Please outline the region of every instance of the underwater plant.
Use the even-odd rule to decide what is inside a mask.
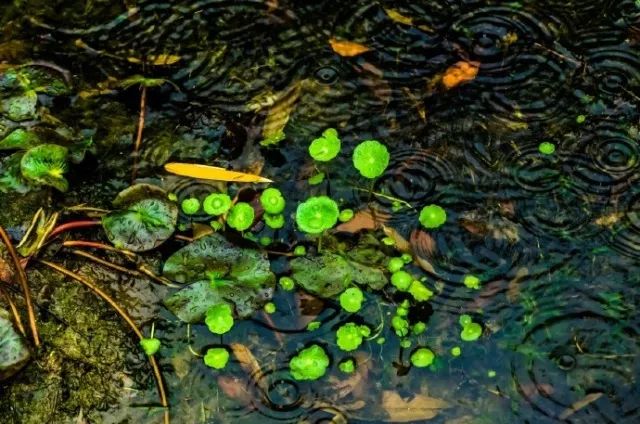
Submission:
[[[340,371],[346,374],[353,373],[355,370],[355,362],[353,359],[349,358],[344,360],[339,363],[338,367]]]
[[[264,305],[263,309],[266,313],[271,314],[275,313],[276,311],[276,307],[274,303],[273,302],[269,302]]]
[[[279,229],[283,227],[285,222],[284,216],[282,214],[272,215],[267,213],[264,216],[265,223],[269,228],[274,229]]]
[[[419,348],[412,353],[410,357],[410,360],[413,366],[420,368],[426,367],[432,364],[435,358],[434,353],[430,349],[422,347],[423,348]]]
[[[463,279],[463,284],[468,288],[477,290],[480,289],[480,285],[481,281],[477,276],[473,275],[466,275]]]
[[[482,334],[482,327],[480,324],[473,322],[471,317],[465,314],[460,316],[459,323],[463,328],[460,334],[461,339],[464,341],[474,341],[478,339]]]
[[[280,214],[284,210],[286,202],[280,190],[276,188],[270,187],[263,191],[260,197],[260,202],[265,212],[269,214],[274,215]]]
[[[393,257],[388,261],[387,265],[387,269],[392,273],[394,273],[401,270],[405,265],[405,261],[400,257]]]
[[[313,140],[309,147],[309,153],[312,158],[317,161],[324,162],[330,161],[338,155],[341,147],[341,143],[337,131],[333,128],[329,128],[323,132],[321,137]]]
[[[229,331],[234,326],[234,320],[231,307],[225,303],[221,303],[212,307],[206,312],[205,323],[212,333],[221,335]]]
[[[408,272],[401,270],[394,272],[391,276],[391,283],[400,291],[407,291],[411,285],[414,279]]]
[[[408,291],[413,297],[416,301],[421,302],[429,300],[434,294],[431,290],[426,287],[421,281],[417,280],[413,280],[409,286]]]
[[[359,171],[361,175],[367,178],[372,179],[379,177],[386,169],[388,165],[390,157],[389,153],[386,147],[378,141],[374,140],[368,140],[361,143],[354,149],[353,156],[353,163],[355,168]]]
[[[289,277],[284,276],[279,279],[279,283],[283,290],[288,291],[292,291],[295,287],[295,283],[293,279]]]
[[[337,223],[339,212],[336,202],[327,196],[311,197],[297,207],[296,216],[296,222],[299,228],[304,232],[311,234],[319,234],[332,227]]]
[[[343,209],[340,213],[338,218],[340,222],[347,222],[351,220],[354,216],[355,214],[353,210],[351,209]]]
[[[222,215],[228,211],[231,207],[232,202],[230,197],[225,193],[211,193],[204,199],[203,204],[203,209],[206,214],[213,216],[217,216]]]
[[[548,155],[552,155],[556,150],[556,145],[550,142],[543,142],[539,144],[538,149],[541,154]]]
[[[343,292],[339,297],[339,301],[342,308],[348,312],[355,313],[361,309],[364,296],[361,289],[357,287],[350,287]]]
[[[159,339],[152,337],[148,338],[144,338],[139,341],[139,343],[146,355],[150,356],[155,354],[159,350],[161,343]]]
[[[224,348],[220,347],[214,348],[209,348],[206,353],[203,359],[205,365],[211,368],[218,369],[223,369],[227,364],[230,356],[228,350]]]
[[[329,365],[329,358],[323,348],[316,344],[314,344],[302,350],[289,361],[290,372],[293,378],[297,380],[315,380],[321,377],[326,373],[326,369]]]
[[[67,159],[69,152],[66,147],[53,144],[42,144],[28,150],[22,157],[20,164],[21,173],[27,179],[40,184],[51,186],[64,193],[68,188],[68,181],[63,177],[67,169]]]
[[[185,215],[193,215],[197,213],[200,209],[200,203],[198,199],[196,198],[191,197],[191,198],[184,199],[181,203],[181,209]]]
[[[244,231],[251,227],[255,217],[255,212],[251,205],[245,202],[238,202],[230,209],[227,218],[227,224],[238,231]]]
[[[446,211],[438,205],[432,204],[424,207],[421,211],[419,215],[419,221],[425,228],[430,229],[434,229],[439,227],[445,223],[447,218]]]
[[[354,323],[348,323],[341,326],[336,333],[338,347],[342,350],[347,351],[352,351],[358,348],[362,343],[364,337],[368,337],[370,334],[370,328],[364,325],[358,325]]]

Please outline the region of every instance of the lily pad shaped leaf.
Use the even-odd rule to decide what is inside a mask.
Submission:
[[[27,151],[22,158],[20,164],[22,175],[29,180],[44,185],[51,186],[64,193],[68,188],[68,183],[63,175],[67,168],[68,149],[62,146],[51,144],[44,144],[35,147]]]
[[[158,189],[162,196],[153,194],[157,191],[141,184],[130,188],[120,193],[113,203],[122,208],[103,216],[102,223],[107,236],[114,246],[138,252],[152,249],[160,245],[172,235],[175,229],[178,215],[178,209],[175,203],[169,201],[163,191]],[[148,197],[142,197],[145,193],[151,195]]]
[[[270,263],[264,254],[254,249],[237,247],[227,241],[222,235],[215,233],[201,238],[181,249],[168,258],[163,267],[163,275],[171,280],[180,283],[193,283],[165,300],[166,307],[183,321],[193,323],[202,321],[208,309],[223,302],[234,307],[237,315],[241,318],[247,317],[271,299],[277,279],[270,269]]]
[[[301,257],[292,260],[290,264],[293,272],[292,276],[297,283],[308,292],[315,295],[326,298],[333,297],[343,292],[349,285],[353,278],[353,269],[348,261],[344,258],[336,254],[327,253],[317,257]]]

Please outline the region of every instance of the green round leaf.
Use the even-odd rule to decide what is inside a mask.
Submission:
[[[63,176],[67,169],[67,165],[68,149],[59,145],[49,144],[43,144],[32,148],[23,155],[20,165],[22,175],[28,180],[44,185],[52,186],[60,191],[65,192],[68,188],[68,182]]]
[[[384,172],[388,165],[390,157],[387,147],[375,140],[368,140],[359,144],[355,149],[353,153],[353,162],[354,166],[364,177],[372,179],[380,176]]]
[[[430,229],[434,229],[439,227],[445,223],[447,218],[446,211],[441,207],[437,205],[432,204],[424,207],[421,211],[419,217],[419,221],[425,228]]]
[[[310,234],[319,234],[328,229],[334,226],[337,222],[339,214],[339,210],[335,201],[326,196],[319,196],[315,197],[311,197],[299,205],[296,212],[296,221],[299,228],[303,231]]]
[[[142,338],[139,343],[146,355],[151,356],[155,354],[159,349],[161,347],[161,343],[159,339],[155,338]]]
[[[412,365],[419,368],[426,367],[432,364],[435,358],[434,353],[430,349],[426,348],[420,348],[413,352],[410,358]]]
[[[205,199],[203,203],[203,209],[208,215],[217,216],[221,215],[225,213],[230,209],[231,205],[231,198],[225,193],[210,193]]]
[[[347,289],[340,295],[339,300],[341,307],[348,312],[354,313],[360,310],[364,299],[364,294],[363,296],[362,290],[357,287],[352,287]]]
[[[223,369],[227,364],[230,356],[228,351],[224,348],[219,347],[217,348],[212,348],[208,349],[203,359],[204,363],[209,367],[216,369]]]
[[[341,147],[341,143],[336,130],[331,128],[324,131],[322,137],[313,140],[309,147],[309,153],[314,160],[324,162],[329,161],[336,157],[339,152]]]
[[[260,197],[260,201],[263,208],[266,213],[274,215],[280,214],[284,210],[285,206],[285,200],[282,195],[281,191],[276,188],[270,187],[263,191]]]
[[[291,359],[289,364],[292,377],[297,380],[316,380],[324,375],[329,364],[329,358],[322,347],[314,344],[305,349],[304,349]]]
[[[205,323],[212,333],[221,335],[229,331],[234,326],[233,312],[231,307],[227,303],[222,303],[213,306],[207,310],[206,314]]]
[[[255,217],[255,211],[248,203],[244,202],[239,202],[232,207],[227,216],[227,224],[238,231],[243,231],[251,227],[252,224]]]

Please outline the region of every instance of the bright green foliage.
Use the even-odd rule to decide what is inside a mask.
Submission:
[[[351,220],[354,216],[354,211],[351,209],[343,209],[340,213],[338,218],[340,222],[347,222]]]
[[[338,219],[339,214],[339,210],[335,201],[326,196],[318,196],[309,198],[298,206],[296,213],[296,221],[300,229],[304,232],[311,234],[319,234],[335,225]]]
[[[234,326],[234,319],[232,313],[232,309],[228,304],[222,303],[212,307],[206,312],[205,323],[212,333],[221,335],[229,331]]]
[[[389,246],[395,246],[396,242],[392,237],[385,237],[381,240],[384,245]]]
[[[228,350],[221,347],[208,349],[203,359],[205,364],[209,367],[216,369],[223,369],[227,364],[230,356]]]
[[[403,338],[400,342],[400,346],[403,348],[407,349],[407,348],[411,347],[412,342],[411,341],[409,338]]]
[[[398,290],[403,291],[407,291],[414,279],[408,272],[400,270],[393,273],[391,277],[391,282]]]
[[[383,337],[381,337],[376,340],[377,345],[378,344],[381,345],[385,343],[386,341],[387,340]]]
[[[410,360],[413,366],[420,368],[426,367],[432,364],[435,357],[434,353],[430,349],[426,348],[420,348],[415,351],[411,354]]]
[[[177,202],[178,198],[176,194],[172,192],[167,194],[167,199],[173,202]]]
[[[285,222],[284,216],[282,214],[272,215],[268,213],[264,215],[264,219],[267,226],[273,229],[279,229],[283,227]]]
[[[426,329],[427,328],[425,323],[421,321],[419,321],[414,324],[412,328],[412,333],[417,336],[418,335],[422,334]]]
[[[387,269],[392,273],[394,273],[401,270],[405,265],[405,262],[401,259],[403,258],[395,257],[390,259],[387,265]]]
[[[293,253],[295,257],[296,256],[305,256],[306,254],[306,250],[305,246],[301,245],[297,245],[294,249]]]
[[[184,199],[181,203],[181,208],[183,212],[187,215],[193,215],[197,213],[200,209],[200,203],[198,199],[196,198],[186,198],[188,199]]]
[[[463,283],[467,288],[479,290],[481,281],[480,280],[477,276],[471,275],[466,275],[463,280]]]
[[[225,193],[211,193],[204,199],[203,204],[203,208],[205,213],[212,216],[217,216],[222,215],[228,211],[231,207],[232,202],[230,197]]]
[[[460,336],[463,341],[474,341],[478,339],[482,334],[482,327],[477,323],[473,322],[465,326],[464,326]]]
[[[255,213],[253,208],[249,204],[244,202],[237,203],[231,208],[227,217],[227,224],[238,231],[243,231],[251,227],[255,217]]]
[[[260,201],[263,208],[266,213],[274,215],[280,214],[284,210],[285,206],[285,200],[280,190],[276,188],[270,187],[263,191],[260,197]]]
[[[495,378],[497,374],[495,370],[488,370],[487,372],[487,376],[490,378]]]
[[[550,155],[554,153],[556,149],[556,145],[550,142],[543,142],[539,144],[538,148],[539,152],[546,155]]]
[[[28,180],[44,185],[51,186],[64,193],[68,188],[68,181],[63,177],[67,169],[68,148],[53,144],[43,144],[32,148],[23,155],[20,164],[21,174]]]
[[[273,241],[272,238],[271,238],[267,236],[262,236],[264,237],[260,237],[259,241],[260,245],[265,246],[265,247],[270,245]]]
[[[314,331],[321,327],[321,322],[317,321],[312,321],[308,323],[307,328],[308,331]]]
[[[289,364],[292,377],[297,380],[316,380],[324,375],[329,364],[329,358],[322,347],[314,344],[302,350],[295,356],[291,359]]]
[[[362,344],[363,336],[366,337],[370,334],[370,329],[366,326],[353,323],[347,323],[339,328],[336,334],[338,347],[345,351],[352,351],[358,348]]]
[[[415,300],[419,302],[426,301],[432,297],[434,293],[429,289],[421,282],[418,280],[413,280],[410,285],[408,290]]]
[[[463,327],[470,324],[472,321],[472,319],[470,315],[464,314],[459,317],[459,324]]]
[[[401,305],[397,307],[396,311],[396,315],[400,317],[404,317],[408,316],[409,311],[408,307],[406,307]]]
[[[22,128],[17,128],[4,138],[5,139],[0,140],[0,150],[27,150],[43,143],[40,138],[35,132],[26,130]]]
[[[406,253],[405,253],[401,255],[401,259],[403,260],[405,264],[410,264],[413,260],[412,256],[410,254]]]
[[[146,355],[151,356],[155,354],[159,349],[161,345],[161,343],[159,339],[155,338],[142,338],[139,343]]]
[[[310,185],[317,185],[323,182],[325,178],[325,174],[324,172],[320,172],[320,173],[314,175],[309,178],[308,181]]]
[[[452,346],[450,353],[451,351],[452,356],[457,357],[461,355],[462,351],[460,347],[458,346],[454,346],[453,348]]]
[[[269,314],[272,314],[276,312],[276,307],[274,303],[272,302],[267,302],[264,307],[264,311]]]
[[[586,116],[584,115],[578,115],[576,118],[576,122],[579,124],[581,124],[585,122],[586,120]]]
[[[289,277],[285,276],[284,276],[279,279],[279,283],[283,290],[290,291],[294,289],[295,287],[295,283],[293,279]]]
[[[340,304],[345,311],[349,312],[354,313],[360,310],[364,299],[364,296],[361,289],[357,287],[350,287],[341,294],[339,298]]]
[[[409,331],[409,321],[404,318],[397,315],[392,318],[391,324],[396,334],[400,337],[404,337],[408,335]]]
[[[355,370],[355,363],[353,359],[349,358],[340,362],[338,366],[341,372],[346,373],[346,374],[353,373]]]
[[[360,173],[363,176],[371,179],[379,177],[384,172],[388,165],[390,156],[386,146],[375,140],[368,140],[361,143],[354,149],[353,156],[353,163],[355,167]]]
[[[336,157],[339,152],[341,147],[341,143],[336,130],[330,127],[329,129],[325,130],[320,138],[313,140],[309,147],[309,154],[314,160],[324,162],[329,161]]]
[[[419,221],[425,228],[430,229],[434,229],[439,227],[445,223],[447,218],[446,211],[441,207],[432,203],[431,205],[425,206],[421,211],[419,215]]]

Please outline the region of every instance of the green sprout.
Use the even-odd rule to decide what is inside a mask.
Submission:
[[[406,338],[405,338],[400,341],[400,345],[401,347],[406,349],[410,347],[411,347],[412,343],[410,339]]]
[[[255,213],[253,208],[249,204],[244,202],[237,203],[231,208],[227,217],[227,222],[229,226],[239,231],[243,231],[251,227],[252,224],[255,217]]]
[[[379,177],[384,172],[388,165],[390,156],[386,146],[375,140],[368,140],[361,143],[354,149],[353,156],[353,163],[355,168],[359,171],[361,175],[367,178],[372,179]]]
[[[209,367],[216,369],[223,369],[227,365],[230,355],[226,348],[219,347],[217,348],[212,348],[208,349],[203,359],[205,364]]]
[[[419,321],[414,324],[412,328],[412,333],[417,336],[425,332],[427,327],[425,323],[421,321]]]
[[[432,203],[431,205],[425,206],[421,211],[419,215],[419,221],[425,228],[430,229],[434,229],[439,227],[445,223],[447,218],[446,211],[441,207]]]
[[[360,310],[364,299],[364,296],[361,289],[357,287],[352,287],[347,289],[340,295],[339,300],[341,307],[348,312],[354,313]]]
[[[370,331],[369,327],[362,325],[358,325],[354,323],[347,323],[340,327],[336,332],[337,340],[337,344],[339,348],[345,351],[352,351],[358,348],[362,343],[363,337],[367,337],[370,335]]]
[[[387,265],[387,269],[392,273],[394,273],[401,270],[405,265],[405,263],[402,258],[398,257],[395,257],[390,259]]]
[[[338,219],[341,222],[347,222],[351,220],[354,216],[354,211],[351,209],[345,209],[341,211],[340,212]]]
[[[429,349],[424,347],[416,350],[411,354],[410,360],[413,366],[420,368],[426,367],[432,364],[434,360],[435,356],[433,352]]]
[[[306,250],[305,246],[301,245],[299,245],[295,247],[293,253],[294,256],[305,256],[306,254]]]
[[[405,253],[401,255],[401,258],[405,264],[410,264],[412,261],[413,263],[413,256],[412,258],[411,254]]]
[[[495,378],[497,374],[495,370],[488,370],[487,372],[487,376],[490,378]]]
[[[395,238],[389,237],[388,236],[381,239],[382,243],[387,246],[395,246],[396,244]]]
[[[479,290],[481,281],[480,280],[477,276],[471,275],[466,275],[463,280],[463,283],[467,288]]]
[[[391,324],[395,332],[398,337],[404,337],[408,335],[409,331],[409,324],[408,320],[399,315],[395,315],[392,319]]]
[[[461,355],[462,351],[460,347],[458,346],[453,346],[450,351],[452,356],[457,357]]]
[[[227,194],[223,193],[211,193],[204,199],[203,204],[203,208],[205,213],[212,216],[217,216],[222,215],[228,211],[231,207],[232,200]]]
[[[407,291],[414,279],[408,272],[400,270],[393,273],[391,277],[391,282],[398,290],[403,291]]]
[[[234,326],[234,319],[232,313],[232,309],[228,304],[222,303],[209,308],[206,313],[205,324],[212,333],[221,335],[229,331]]]
[[[284,276],[279,279],[279,283],[283,290],[288,291],[290,291],[294,289],[295,285],[295,283],[293,279],[289,277],[285,276]]]
[[[322,136],[312,141],[308,149],[311,157],[316,161],[325,162],[329,161],[336,157],[339,152],[341,147],[341,143],[336,130],[332,128],[329,128],[322,133]]]
[[[413,297],[416,301],[420,302],[424,301],[428,301],[434,294],[431,290],[426,287],[423,283],[418,280],[413,280],[410,285],[408,289],[409,292]]]
[[[556,150],[556,145],[550,142],[543,142],[539,144],[538,148],[539,152],[546,155],[550,155],[554,153]]]
[[[193,198],[188,198],[183,200],[181,203],[181,208],[183,212],[187,215],[193,215],[197,213],[199,211],[200,207],[200,203],[198,199],[191,197]]]
[[[265,246],[265,247],[270,245],[273,241],[272,237],[264,236],[262,237],[260,237],[259,241],[260,245]]]
[[[269,227],[273,229],[279,229],[283,227],[285,222],[284,215],[280,214],[273,215],[268,213],[264,215],[265,224]]]
[[[260,202],[265,212],[272,215],[276,215],[281,213],[285,207],[285,200],[280,190],[276,188],[270,187],[263,191],[260,197]]]
[[[155,354],[159,350],[161,343],[159,339],[152,337],[148,338],[142,338],[139,343],[146,355],[151,356]]]
[[[586,116],[584,115],[578,115],[576,118],[576,122],[579,124],[583,124],[586,120]]]
[[[319,234],[332,227],[336,224],[339,214],[339,210],[335,201],[326,196],[318,196],[309,198],[298,206],[296,213],[296,221],[300,229],[305,232],[311,234]]]
[[[478,339],[482,334],[482,328],[480,324],[473,322],[471,317],[465,314],[460,316],[459,321],[460,324],[463,328],[460,334],[461,339],[464,341],[474,341]]]
[[[344,360],[339,363],[338,367],[342,372],[347,374],[352,373],[355,371],[355,363],[353,359],[349,358],[345,360]]]
[[[325,178],[325,174],[324,172],[320,172],[312,176],[308,179],[308,183],[311,185],[317,185],[323,182]]]
[[[318,379],[324,375],[329,364],[329,358],[323,348],[318,345],[314,344],[304,349],[295,356],[289,361],[290,372],[293,378],[297,380],[314,380]]]
[[[319,321],[312,321],[308,323],[307,328],[306,326],[307,331],[314,331],[321,327],[321,322]]]
[[[269,302],[264,305],[264,311],[269,314],[272,314],[276,312],[276,307],[274,303],[273,302]]]

